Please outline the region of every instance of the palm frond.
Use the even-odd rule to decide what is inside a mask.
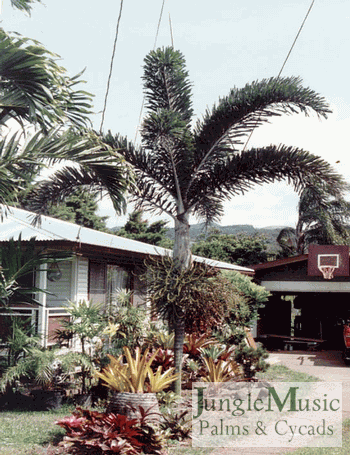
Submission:
[[[28,13],[29,15],[30,13],[32,8],[32,4],[36,2],[41,4],[41,0],[11,0],[11,6],[15,8]]]
[[[43,213],[49,204],[54,204],[62,200],[72,192],[74,188],[86,186],[95,191],[106,191],[110,193],[115,210],[119,213],[125,212],[126,202],[125,191],[133,185],[133,175],[132,170],[122,157],[114,152],[93,133],[87,131],[82,134],[77,134],[73,131],[68,130],[58,136],[53,130],[51,137],[37,137],[38,146],[36,155],[37,159],[52,164],[59,162],[68,163],[49,178],[36,184],[27,196],[27,208],[39,213]]]
[[[189,123],[193,114],[191,96],[191,85],[188,79],[188,73],[185,66],[185,60],[181,52],[174,50],[171,46],[164,49],[158,49],[149,53],[144,60],[144,73],[143,77],[146,102],[146,107],[151,111],[156,112],[160,109],[176,112],[181,114],[183,120],[187,123]]]
[[[189,199],[193,205],[198,204],[205,188],[208,195],[213,195],[223,200],[236,194],[243,194],[249,190],[255,185],[285,180],[294,187],[295,191],[299,192],[306,186],[316,184],[320,182],[326,182],[332,189],[333,194],[341,194],[348,186],[345,180],[333,170],[331,166],[324,160],[301,149],[284,145],[276,146],[272,146],[247,151],[228,157],[225,163],[214,163],[209,173],[202,173],[192,185]]]
[[[311,89],[303,87],[301,79],[297,77],[288,77],[286,78],[271,78],[249,84],[240,89],[235,88],[230,91],[229,95],[219,100],[218,104],[213,106],[212,110],[208,109],[202,120],[197,122],[195,130],[197,158],[197,165],[201,168],[205,165],[206,161],[217,160],[229,152],[236,151],[253,129],[268,122],[272,117],[301,112],[307,115],[312,112],[324,117],[331,112],[324,98],[319,95]]]
[[[0,124],[4,124],[10,117],[20,122],[27,121],[33,124],[37,124],[45,130],[57,123],[69,123],[75,126],[80,127],[90,125],[88,116],[92,111],[92,95],[84,91],[76,89],[76,85],[81,82],[79,78],[81,73],[72,78],[68,77],[65,69],[57,64],[58,56],[48,51],[39,42],[22,37],[17,34],[10,35],[0,28]],[[18,4],[29,5],[30,1],[18,0]]]
[[[176,213],[176,205],[174,200],[175,192],[174,180],[172,174],[167,171],[165,165],[152,154],[147,153],[145,149],[139,148],[135,148],[132,143],[128,142],[127,139],[118,135],[114,136],[109,132],[104,138],[104,142],[110,147],[114,149],[116,153],[121,155],[127,163],[131,165],[135,174],[135,185],[129,189],[131,201],[136,203],[138,208],[159,213],[164,212],[172,216]]]

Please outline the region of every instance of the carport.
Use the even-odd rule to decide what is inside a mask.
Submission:
[[[289,349],[321,345],[323,349],[343,349],[343,323],[350,315],[349,246],[311,245],[308,254],[281,259],[253,266],[255,273],[255,280],[271,292],[272,296],[260,312],[260,319],[257,326],[257,338],[263,340],[268,348]],[[326,265],[330,266],[330,276],[323,277],[322,268]]]

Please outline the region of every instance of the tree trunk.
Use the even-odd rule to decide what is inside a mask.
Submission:
[[[177,395],[181,395],[182,373],[183,348],[184,343],[185,331],[185,319],[181,318],[176,320],[175,325],[174,348],[174,353],[175,373],[177,374],[177,378],[174,384],[174,391]]]
[[[182,214],[177,217],[175,221],[175,239],[173,253],[173,258],[179,270],[183,270],[189,267],[191,263],[191,258],[192,258],[190,246],[190,235],[189,233],[190,227],[187,214]]]
[[[190,267],[192,256],[190,246],[190,238],[189,231],[190,227],[187,214],[179,215],[175,221],[175,240],[173,254],[173,259],[178,269],[183,270]],[[174,390],[176,394],[181,395],[181,374],[183,355],[183,348],[185,332],[185,315],[181,315],[175,322],[174,352],[175,372],[178,376],[174,384]]]

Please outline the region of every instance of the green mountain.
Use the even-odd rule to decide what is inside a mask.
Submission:
[[[222,234],[233,235],[241,234],[254,235],[261,235],[265,236],[268,246],[268,251],[272,252],[276,252],[278,249],[278,245],[276,239],[281,229],[287,226],[272,226],[260,228],[256,228],[251,225],[234,225],[222,226],[216,223],[209,224],[211,226],[206,227],[205,223],[200,223],[191,225],[190,232],[190,239],[192,243],[198,241],[201,237],[206,235],[213,229],[220,231]],[[170,239],[174,240],[174,235],[175,231],[174,228],[168,228],[167,235]]]

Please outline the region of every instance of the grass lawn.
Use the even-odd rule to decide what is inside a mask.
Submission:
[[[30,411],[8,411],[0,413],[0,455],[31,455],[52,454],[55,452],[47,449],[48,446],[61,439],[64,434],[64,430],[58,426],[54,425],[54,422],[63,417],[70,414],[74,408],[70,407],[64,407],[56,411],[28,412]]]
[[[343,431],[342,448],[308,448],[298,449],[295,451],[287,453],[290,455],[350,455],[350,420],[348,419],[343,422]]]
[[[0,455],[54,455],[55,451],[54,444],[61,440],[64,434],[64,430],[54,424],[55,421],[67,415],[71,415],[72,407],[65,407],[57,411],[35,412],[13,411],[0,412]],[[273,365],[264,373],[258,373],[259,380],[273,381],[294,382],[306,382],[317,381],[318,379],[309,375],[291,370],[281,365]],[[299,449],[293,452],[288,452],[288,455],[346,455],[350,454],[350,420],[343,423],[343,447],[338,449],[336,448],[325,448],[327,449],[313,448]],[[188,444],[179,443],[172,445],[168,449],[169,455],[208,455],[214,451],[214,449],[208,448],[192,448],[190,440]]]
[[[282,382],[312,382],[319,381],[318,378],[307,374],[295,371],[288,368],[283,365],[276,364],[269,367],[266,372],[262,373],[257,373],[257,377],[261,380],[269,381]]]

